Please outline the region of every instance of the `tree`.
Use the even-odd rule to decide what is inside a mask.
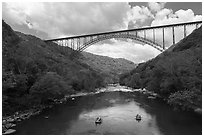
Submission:
[[[70,88],[63,79],[63,78],[54,72],[47,72],[47,74],[46,74],[40,78],[40,80],[36,82],[35,83],[31,88],[30,90],[30,94],[35,98],[36,98],[37,103],[44,103],[49,99],[62,98],[65,94],[69,92]]]

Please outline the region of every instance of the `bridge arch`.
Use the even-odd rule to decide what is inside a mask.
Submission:
[[[175,30],[177,29],[180,31],[180,33],[183,33],[184,38],[188,35],[187,32],[187,26],[193,26],[193,30],[198,28],[198,27],[202,25],[202,21],[198,21],[194,22],[189,22],[177,24],[173,24],[160,26],[147,27],[143,28],[131,29],[115,31],[99,33],[92,34],[88,34],[75,36],[60,38],[55,39],[45,40],[45,42],[53,42],[59,45],[59,46],[68,47],[74,50],[81,52],[85,49],[92,45],[96,43],[107,39],[116,38],[130,39],[138,41],[149,45],[162,52],[167,49],[165,43],[168,41],[164,38],[167,37],[172,37],[172,44],[174,45],[178,41]],[[160,31],[161,35],[162,45],[160,45],[157,41],[159,40],[154,38],[157,37],[156,31]],[[152,36],[152,40],[151,38],[147,38],[145,33],[149,33],[147,35]],[[167,35],[165,30],[169,30],[167,31]],[[181,40],[182,38],[178,39]],[[182,28],[180,29],[177,28]]]
[[[130,39],[141,42],[145,44],[147,44],[162,52],[166,49],[164,49],[161,47],[163,46],[149,39],[144,38],[142,37],[129,34],[116,34],[114,35],[109,35],[99,36],[93,39],[86,42],[77,49],[77,50],[81,52],[82,51],[89,47],[90,46],[101,41],[114,38]]]

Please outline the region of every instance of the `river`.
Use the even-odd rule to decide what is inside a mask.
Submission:
[[[76,134],[81,135],[88,135],[92,134],[97,135],[115,135],[113,134],[122,135],[131,135],[135,134],[139,135],[146,134],[144,135],[161,134],[171,134],[175,135],[184,134],[201,134],[202,128],[202,117],[194,113],[187,112],[175,111],[161,100],[157,99],[148,99],[147,96],[142,94],[138,92],[125,92],[110,90],[116,87],[109,87],[110,92],[102,92],[97,94],[93,94],[84,96],[75,97],[74,101],[71,97],[65,104],[60,104],[56,105],[52,108],[44,110],[41,114],[32,117],[18,124],[15,129],[18,131],[14,134],[27,135],[63,135],[67,134],[74,135]],[[98,116],[102,118],[102,123],[97,125],[95,124],[95,120]],[[135,118],[136,114],[140,114],[142,117],[142,121],[136,121]]]

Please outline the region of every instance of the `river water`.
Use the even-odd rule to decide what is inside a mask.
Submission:
[[[17,125],[15,129],[17,130],[16,134],[49,135],[59,135],[68,134],[72,135],[76,134],[81,135],[88,135],[92,134],[97,135],[105,134],[112,135],[116,134],[124,135],[143,134],[147,135],[156,134],[171,134],[175,135],[182,134],[201,134],[202,128],[202,116],[192,113],[183,112],[175,111],[161,100],[157,99],[149,99],[144,95],[138,92],[130,92],[110,91],[96,94],[89,95],[77,97],[76,96],[74,101],[70,98],[65,104],[59,104],[50,109],[44,110],[40,115],[34,116],[29,119],[22,122]],[[102,118],[102,123],[97,125],[95,124],[95,120],[98,116]],[[136,121],[135,118],[136,114],[140,114],[142,117],[142,121]],[[116,87],[112,87],[113,90]]]

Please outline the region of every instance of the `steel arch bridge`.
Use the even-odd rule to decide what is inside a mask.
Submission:
[[[58,44],[59,46],[68,47],[74,50],[81,52],[90,46],[98,42],[109,39],[115,38],[130,39],[141,42],[145,44],[147,44],[162,52],[166,49],[166,45],[167,41],[166,41],[165,37],[172,37],[171,40],[172,43],[169,44],[174,44],[183,38],[184,38],[193,31],[194,29],[198,29],[202,24],[202,21],[199,21],[195,22],[191,22],[176,24],[167,25],[150,27],[123,30],[100,33],[91,34],[68,37],[53,39],[45,40],[45,42],[53,42]],[[176,38],[176,32],[183,33],[183,37],[181,38]],[[191,32],[189,33],[187,31],[187,27],[191,27]]]

